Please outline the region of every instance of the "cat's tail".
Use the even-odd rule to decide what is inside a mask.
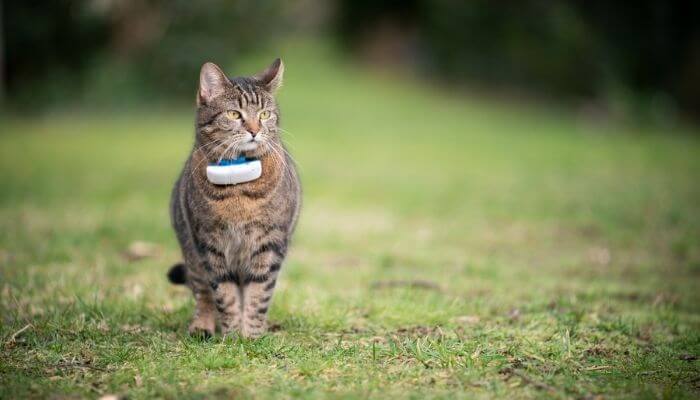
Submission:
[[[171,267],[167,274],[169,281],[174,284],[185,284],[187,281],[186,267],[185,267],[184,263],[178,263]]]

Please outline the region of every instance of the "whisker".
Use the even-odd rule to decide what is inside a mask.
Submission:
[[[296,147],[290,143],[287,139],[286,137],[288,133],[290,135],[294,137],[296,136],[292,134],[292,133],[282,128],[278,128],[278,130],[284,133],[285,133],[284,138],[283,135],[278,135],[278,136],[283,144],[290,147],[294,149]]]
[[[227,145],[227,142],[231,140],[235,140],[235,138],[225,138],[207,153],[206,151],[204,156],[194,168],[192,169],[191,176],[193,176],[197,169],[201,166],[204,161],[207,161],[209,156],[213,153],[220,147],[224,145]]]
[[[195,152],[204,148],[212,145],[218,143],[225,141],[228,138],[223,138],[221,139],[215,139],[198,147],[193,150],[193,152]]]
[[[285,171],[286,173],[287,167],[286,162],[284,162],[281,156],[281,155],[277,149],[274,141],[268,141],[267,143],[271,152],[270,154],[271,154],[275,162],[282,167]]]
[[[280,135],[279,136],[280,140],[283,144],[288,145],[291,147],[293,147],[290,143],[286,141],[287,140]],[[292,133],[280,127],[276,128],[281,132],[290,134]],[[289,152],[284,149],[287,154],[291,157],[291,153],[290,155]]]
[[[276,145],[279,147],[280,151],[281,150],[290,158],[295,165],[296,166],[301,170],[302,168],[297,161],[291,154],[283,145],[279,144]]]
[[[289,135],[293,136],[297,136],[296,135],[292,133],[292,132],[280,127],[277,128],[277,129],[282,132]]]
[[[284,138],[283,137],[279,137],[280,141],[282,142],[284,146],[288,146],[293,149],[295,149],[295,145],[294,145],[289,142]]]
[[[294,173],[293,168],[288,165],[287,159],[284,155],[284,153],[288,154],[284,148],[278,142],[270,141],[270,148],[274,151],[275,157],[281,165],[285,172],[288,179],[290,180],[294,180]],[[295,161],[292,159],[293,163]]]
[[[234,146],[241,143],[242,141],[242,139],[238,139],[240,140],[233,140],[230,144],[222,153],[218,160],[218,162],[219,164],[224,157],[227,152]]]

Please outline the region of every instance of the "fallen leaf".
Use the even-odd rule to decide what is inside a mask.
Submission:
[[[462,316],[456,317],[451,319],[451,322],[455,323],[464,324],[475,324],[480,322],[480,317],[471,315],[464,315],[466,316]]]
[[[126,260],[131,262],[141,260],[147,258],[157,257],[161,253],[161,249],[158,245],[151,243],[143,241],[133,241],[129,246],[122,254]]]
[[[509,318],[514,321],[519,319],[521,314],[520,310],[517,308],[515,308],[511,310],[508,315]]]
[[[101,331],[102,332],[107,332],[110,330],[109,326],[105,320],[101,320],[97,326],[97,329]]]

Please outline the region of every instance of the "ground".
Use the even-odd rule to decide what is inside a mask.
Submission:
[[[181,257],[166,214],[170,188],[192,143],[193,109],[143,106],[133,111],[64,111],[40,117],[5,117],[0,128],[0,350],[0,398],[45,397],[97,397],[109,394],[139,398],[283,397],[406,398],[698,398],[700,394],[700,193],[700,136],[691,129],[633,128],[601,123],[564,109],[495,100],[478,93],[457,94],[453,89],[363,71],[337,62],[324,51],[292,48],[286,52],[287,75],[281,98],[285,138],[300,167],[305,193],[300,223],[271,308],[272,332],[258,340],[216,337],[208,341],[187,337],[186,329],[194,305],[187,289],[167,283],[165,271]],[[145,249],[130,249],[137,242],[145,242]]]

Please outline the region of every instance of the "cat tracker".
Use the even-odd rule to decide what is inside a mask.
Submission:
[[[235,159],[222,159],[216,164],[208,165],[206,171],[208,180],[212,183],[218,185],[233,185],[248,182],[259,178],[262,173],[261,160],[242,157]]]

